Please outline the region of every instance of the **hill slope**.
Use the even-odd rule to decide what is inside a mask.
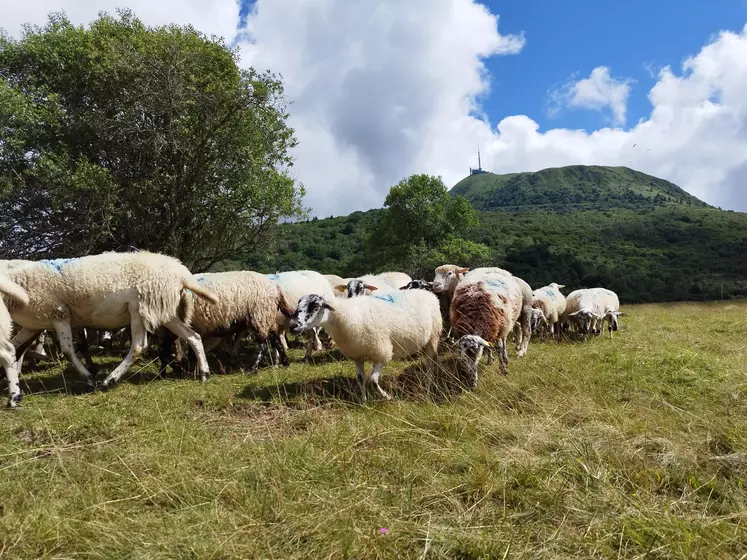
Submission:
[[[477,210],[499,210],[503,209],[524,210],[529,208],[562,211],[585,209],[638,208],[642,205],[684,204],[704,207],[709,206],[672,183],[625,167],[582,166],[578,165],[558,168],[550,168],[531,173],[520,173],[500,175],[491,173],[468,176],[453,187],[451,191],[454,195],[461,195],[468,199]]]
[[[518,177],[516,190],[528,184],[537,193],[550,190],[548,177],[582,177],[603,177],[596,189],[601,193],[597,203],[606,209],[590,209],[582,203],[561,204],[562,214],[552,205],[519,205],[521,211],[515,211],[513,206],[497,207],[498,211],[478,211],[480,223],[467,237],[491,248],[491,263],[511,270],[533,285],[540,286],[554,281],[567,284],[567,291],[603,284],[619,293],[623,301],[632,302],[716,299],[747,295],[747,214],[719,210],[708,206],[671,183],[623,168],[581,168],[577,167],[508,176],[474,176],[452,188],[470,198],[478,209],[491,204],[489,196],[480,197],[500,189],[494,181],[504,178],[504,185]],[[370,272],[363,243],[380,215],[380,209],[347,216],[286,225],[274,251],[264,253],[245,263],[223,263],[226,268],[245,268],[266,272],[306,268],[348,276]],[[613,206],[622,186],[647,193],[641,201]],[[585,197],[585,189],[570,189],[570,196]]]

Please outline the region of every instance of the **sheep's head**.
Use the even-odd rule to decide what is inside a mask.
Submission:
[[[477,335],[464,335],[459,340],[457,344],[460,364],[472,375],[473,384],[476,384],[477,374],[477,368],[485,349],[490,353],[492,349],[493,345],[489,342]]]
[[[374,291],[378,289],[376,286],[370,285],[359,279],[355,278],[349,281],[346,285],[338,285],[335,289],[342,292],[345,292],[348,298],[350,298],[365,295],[367,290],[370,292]]]
[[[532,309],[531,327],[531,331],[535,332],[541,325],[546,324],[546,318],[542,310],[537,308]]]
[[[290,332],[297,335],[309,329],[321,326],[329,312],[335,310],[321,295],[312,294],[304,296],[299,299],[297,308],[292,315],[290,321]]]
[[[548,285],[548,287],[553,288],[559,291],[561,290],[559,289],[565,288],[565,285],[558,284],[554,282]]]
[[[609,321],[609,328],[613,331],[618,331],[618,317],[625,314],[623,312],[615,311],[608,311],[604,317]]]
[[[598,320],[603,318],[603,316],[597,314],[590,310],[586,309],[583,309],[572,313],[568,316],[573,317],[580,323],[581,330],[584,334],[588,334],[590,331],[594,321]]]
[[[433,291],[436,293],[448,292],[453,293],[457,286],[462,276],[467,273],[470,269],[454,265],[443,265],[435,268],[435,276],[432,285]]]
[[[420,289],[427,290],[433,292],[433,282],[429,282],[423,279],[419,279],[417,280],[412,280],[406,285],[400,288],[400,290]]]

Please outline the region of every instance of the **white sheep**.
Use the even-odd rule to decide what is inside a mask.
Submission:
[[[597,292],[587,289],[580,289],[572,292],[566,296],[566,309],[563,315],[564,321],[576,324],[579,330],[584,334],[588,334],[595,330],[597,321],[603,318],[602,310]]]
[[[566,297],[559,291],[566,286],[555,283],[552,283],[546,286],[533,291],[533,300],[532,307],[534,308],[532,324],[532,331],[536,330],[540,323],[546,324],[551,334],[559,334],[560,321],[565,311],[566,305]],[[537,311],[541,312],[539,314],[535,313]]]
[[[8,266],[0,261],[0,269],[4,269],[9,278],[26,290],[30,303],[24,307],[11,303],[8,309],[13,320],[24,328],[13,339],[14,346],[19,347],[34,339],[42,330],[55,328],[62,352],[73,364],[78,372],[93,386],[93,376],[79,360],[74,350],[72,327],[89,327],[99,329],[117,329],[129,324],[132,338],[132,345],[126,357],[102,383],[100,388],[107,388],[122,376],[146,346],[148,332],[154,332],[161,324],[189,343],[198,359],[203,381],[207,378],[209,371],[200,337],[179,318],[178,312],[184,288],[213,303],[218,301],[211,292],[200,287],[188,269],[175,258],[160,254],[140,251],[127,253],[112,252],[77,258],[29,262],[20,266]]]
[[[335,297],[334,292],[327,278],[318,272],[307,270],[299,270],[266,275],[269,279],[277,284],[283,292],[287,300],[294,309],[301,297],[311,294],[317,294],[331,299]],[[319,350],[323,348],[319,335],[319,328],[314,328],[307,336],[307,345],[304,359],[308,361],[314,350]],[[287,347],[283,333],[289,329],[289,318],[278,312],[277,317],[277,322],[281,336],[281,342],[287,351]]]
[[[0,362],[5,370],[8,384],[9,398],[8,406],[16,409],[21,399],[21,393],[19,383],[18,363],[15,348],[11,341],[12,331],[12,321],[6,304],[25,306],[29,304],[29,297],[25,290],[6,276],[0,274],[0,291],[4,297],[0,299]]]
[[[521,286],[515,277],[495,274],[474,274],[471,278],[467,276],[460,282],[454,293],[450,308],[451,329],[455,337],[463,337],[467,335],[475,335],[495,345],[499,353],[501,372],[506,376],[508,369],[507,337],[514,329],[523,311],[523,295]],[[477,357],[472,372],[474,386],[477,382]],[[460,349],[465,343],[460,338]]]
[[[299,333],[315,327],[323,327],[331,336],[343,354],[355,362],[357,375],[364,403],[366,399],[364,364],[367,359],[373,362],[371,379],[380,394],[387,400],[392,399],[380,386],[378,381],[382,368],[393,359],[405,358],[424,350],[427,356],[429,375],[434,376],[442,323],[438,300],[434,294],[424,290],[404,290],[385,294],[345,299],[335,299],[314,294],[302,297],[291,320],[291,332]]]
[[[618,317],[625,314],[619,311],[620,306],[619,299],[616,293],[606,288],[591,288],[590,290],[597,294],[600,309],[603,317],[600,321],[600,328],[604,329],[604,322],[607,321],[607,327],[611,339],[612,337],[612,332],[618,330]]]
[[[237,353],[239,342],[244,335],[252,332],[259,347],[259,352],[250,370],[257,371],[263,356],[268,353],[268,341],[279,352],[281,363],[287,367],[288,359],[278,337],[277,312],[290,319],[293,310],[279,286],[271,281],[264,274],[248,271],[231,271],[227,272],[196,274],[195,278],[200,286],[216,295],[218,303],[213,305],[194,297],[190,291],[185,290],[183,319],[194,330],[203,337],[205,352],[211,351],[226,336],[236,337],[233,347],[234,358]],[[163,368],[169,360],[174,339],[167,336],[161,346],[161,361]]]

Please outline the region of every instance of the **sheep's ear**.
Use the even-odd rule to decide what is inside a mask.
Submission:
[[[565,285],[562,285],[558,284],[557,287],[559,289],[565,288]]]
[[[577,316],[580,311],[575,312],[568,315],[570,316]]]
[[[404,290],[408,289],[407,286],[403,286],[398,289],[400,290]]]
[[[340,292],[344,292],[346,290],[347,286],[345,284],[336,285],[334,289]]]
[[[322,303],[322,308],[326,309],[333,312],[336,310],[329,304],[326,301]]]
[[[372,291],[376,291],[378,288],[375,286],[366,284],[365,283],[364,288],[369,290]]]
[[[624,316],[627,314],[624,312],[616,312],[614,313],[618,316]]]
[[[466,273],[471,269],[467,267],[463,268],[456,269],[459,274],[464,274]]]

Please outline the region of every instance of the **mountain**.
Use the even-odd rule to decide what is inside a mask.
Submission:
[[[513,210],[542,209],[562,212],[581,209],[600,210],[615,208],[635,208],[647,204],[663,205],[672,204],[683,204],[704,207],[709,206],[673,183],[624,167],[583,166],[578,165],[558,168],[550,168],[531,173],[495,174],[491,172],[467,176],[451,189],[451,194],[465,196],[477,210]]]
[[[624,302],[707,300],[747,296],[747,214],[713,208],[669,182],[622,167],[575,166],[509,175],[483,174],[464,178],[451,191],[464,196],[478,209],[479,225],[466,236],[491,248],[490,264],[505,267],[536,287],[555,282],[566,284],[566,293],[579,287],[604,286],[616,291]],[[345,216],[283,225],[275,247],[247,261],[222,263],[222,268],[239,268],[268,272],[306,268],[346,276],[364,274],[372,268],[365,251],[365,241],[382,213],[379,209]]]

